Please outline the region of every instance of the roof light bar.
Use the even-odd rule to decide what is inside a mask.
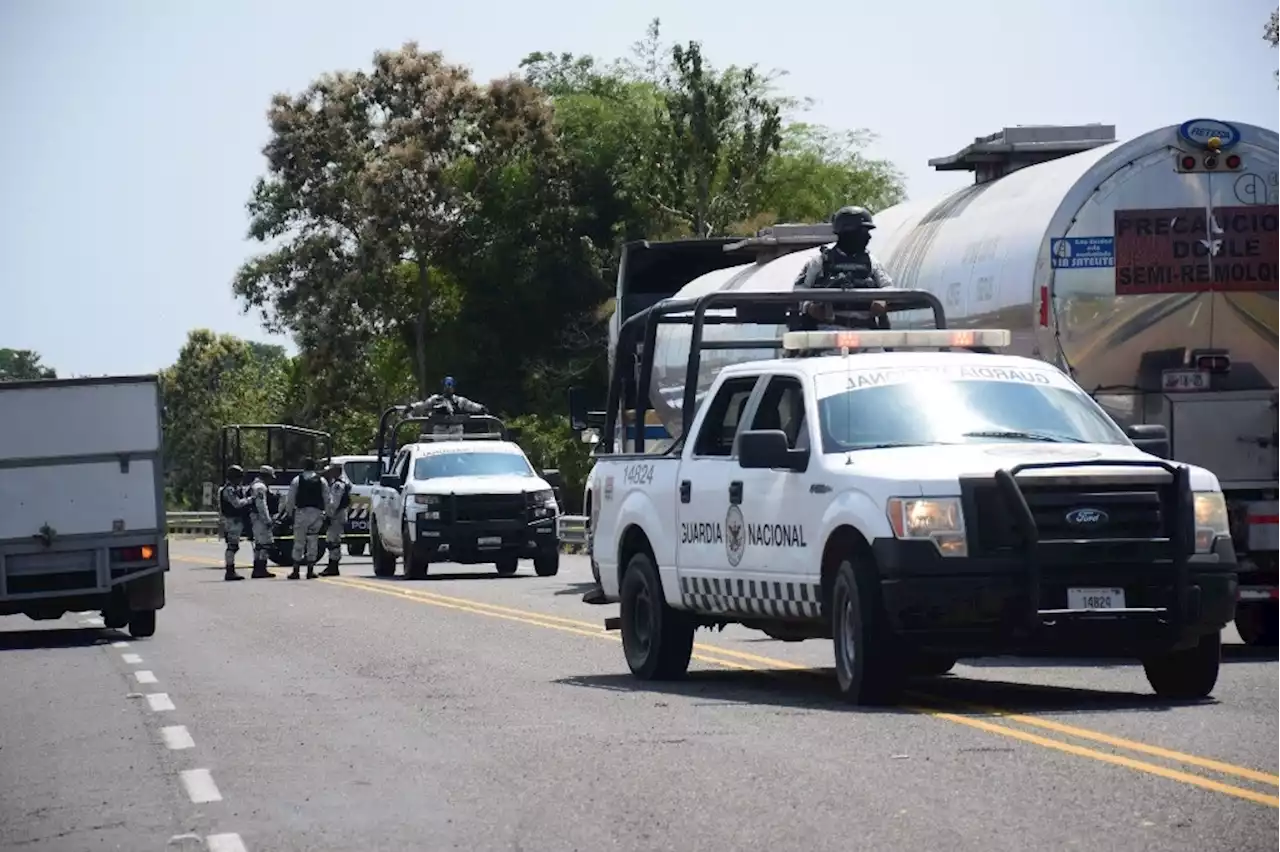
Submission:
[[[845,350],[877,348],[935,348],[958,347],[1004,348],[1010,346],[1012,341],[1011,331],[1007,329],[944,329],[932,330],[799,331],[786,333],[783,338],[783,349],[791,351],[840,349]]]

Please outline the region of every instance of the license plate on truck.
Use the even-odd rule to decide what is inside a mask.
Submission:
[[[1210,375],[1207,371],[1182,369],[1170,369],[1162,372],[1162,382],[1163,390],[1167,392],[1182,392],[1208,390],[1211,384]]]
[[[1126,606],[1124,588],[1067,588],[1068,608],[1072,610],[1099,610],[1122,609]]]
[[[477,545],[480,547],[494,547],[501,546],[502,542],[501,536],[487,536],[477,538]]]

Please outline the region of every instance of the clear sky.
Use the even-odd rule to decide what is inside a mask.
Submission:
[[[817,101],[805,120],[846,128],[867,127],[881,135],[873,153],[891,159],[906,174],[911,198],[935,197],[967,183],[968,174],[934,173],[926,164],[1008,124],[1114,122],[1120,139],[1199,116],[1277,127],[1276,53],[1261,37],[1273,0],[1193,0],[908,0],[832,3],[661,0],[645,3],[574,0],[455,2],[436,0],[203,0],[0,0],[0,347],[36,349],[62,375],[149,372],[171,363],[190,328],[203,327],[278,344],[230,296],[230,277],[255,247],[246,240],[245,200],[262,164],[267,100],[277,90],[297,91],[322,72],[368,66],[374,51],[414,40],[470,67],[480,80],[504,75],[533,50],[571,51],[609,58],[625,54],[654,16],[661,17],[666,41],[699,39],[713,64],[758,64],[787,71],[785,90]]]

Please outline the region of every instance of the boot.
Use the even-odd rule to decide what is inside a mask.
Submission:
[[[331,558],[328,562],[326,569],[319,575],[322,577],[340,576],[339,567],[339,561],[335,558]]]
[[[287,579],[292,580],[297,580],[301,579],[297,563],[295,563],[293,567],[292,571],[287,577]]]
[[[308,563],[306,566],[306,579],[314,579],[318,576],[315,572],[313,563]]]
[[[266,559],[255,559],[251,578],[273,578],[276,576],[267,570],[267,563]]]
[[[244,579],[242,575],[239,575],[234,566],[235,565],[228,565],[225,569],[224,581],[236,581]]]

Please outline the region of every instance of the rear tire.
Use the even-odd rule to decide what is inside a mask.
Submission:
[[[882,704],[895,697],[901,686],[903,677],[902,658],[897,651],[897,644],[885,625],[870,571],[856,571],[852,557],[845,557],[839,565],[833,587],[830,614],[839,693],[844,700],[855,705]]]
[[[1190,700],[1206,698],[1212,693],[1219,675],[1221,656],[1221,631],[1216,632],[1200,637],[1197,644],[1187,649],[1178,650],[1144,660],[1143,665],[1148,681],[1157,695],[1163,698],[1177,700]]]
[[[278,566],[285,567],[292,566],[293,562],[292,553],[292,543],[288,547],[274,542],[268,550],[268,557],[272,563]]]
[[[659,574],[650,556],[644,552],[637,552],[629,558],[621,583],[621,628],[623,649],[632,674],[641,680],[664,680],[679,679],[687,673],[692,651],[696,623],[689,614],[673,609],[666,602]]]
[[[549,553],[540,555],[535,557],[533,561],[536,575],[540,577],[550,577],[558,575],[559,565],[559,551]]]
[[[395,574],[396,566],[396,558],[394,554],[389,553],[383,548],[377,526],[373,524],[371,531],[371,555],[375,577],[391,577]]]
[[[352,542],[347,546],[348,554],[354,557],[362,556],[365,552],[366,546],[365,542]]]
[[[957,658],[942,654],[930,652],[922,652],[912,656],[908,668],[912,675],[928,677],[942,676],[950,672],[958,662]]]
[[[519,563],[518,557],[505,557],[495,563],[497,573],[501,576],[512,576],[517,572]]]
[[[130,635],[134,638],[147,638],[154,635],[156,628],[156,611],[152,610],[133,611],[129,616],[128,626]]]
[[[1277,646],[1278,633],[1280,633],[1280,614],[1276,604],[1269,602],[1243,602],[1237,604],[1235,625],[1242,640],[1248,646],[1262,648]]]

